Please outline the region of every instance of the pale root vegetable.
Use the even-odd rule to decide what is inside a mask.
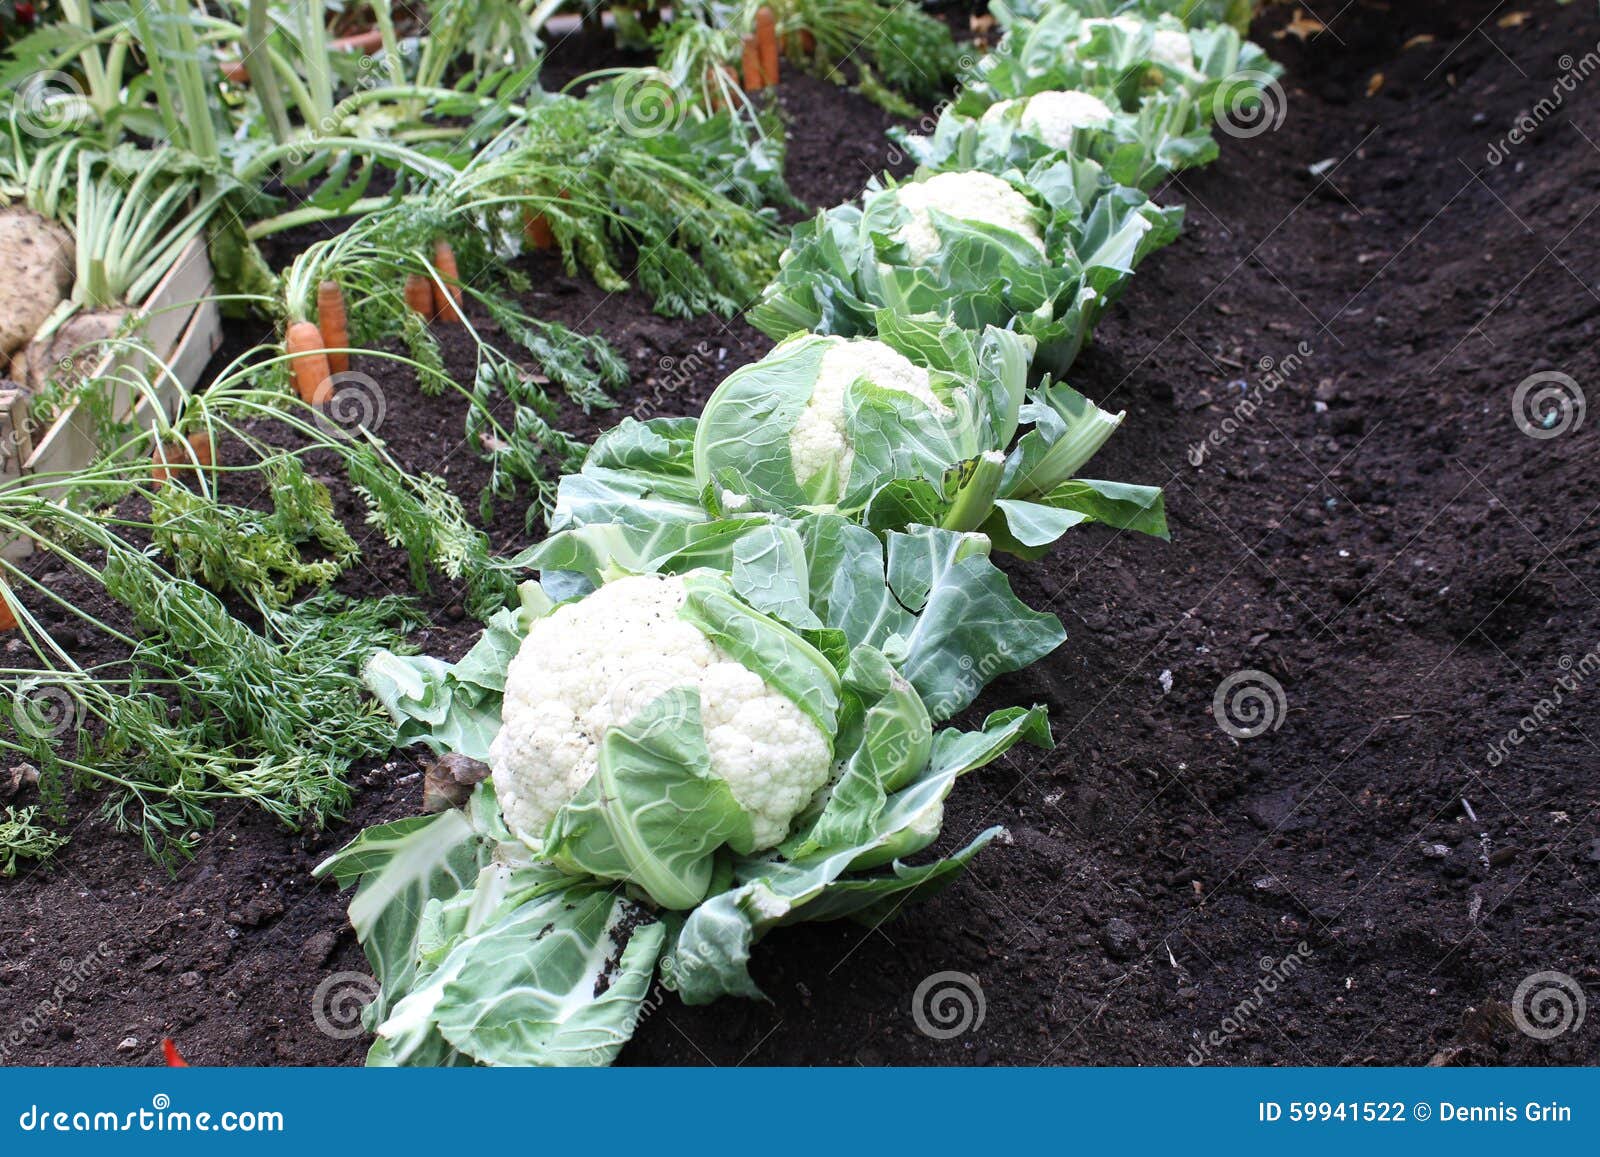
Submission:
[[[70,233],[55,223],[26,209],[15,207],[0,213],[0,355],[9,355],[25,346],[73,288],[75,264],[75,245]]]
[[[331,371],[325,351],[321,332],[315,324],[304,321],[290,323],[285,335],[284,348],[290,359],[291,374],[296,392],[303,401],[311,405],[321,404],[332,394]]]
[[[317,296],[318,324],[331,372],[335,374],[345,373],[349,368],[349,344],[348,319],[343,295],[337,283],[331,280],[324,280],[319,284]]]

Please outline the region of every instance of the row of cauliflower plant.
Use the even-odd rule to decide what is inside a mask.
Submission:
[[[699,417],[623,422],[596,442],[581,470],[560,481],[549,537],[504,565],[536,573],[458,663],[380,652],[366,680],[399,723],[402,740],[483,764],[484,777],[464,807],[371,828],[318,869],[358,888],[349,913],[382,987],[367,1015],[374,1064],[600,1064],[612,1061],[649,1006],[655,976],[690,1004],[759,992],[747,969],[753,942],[779,924],[848,917],[875,923],[944,884],[1003,830],[993,826],[951,853],[910,863],[937,840],[954,781],[1020,743],[1051,744],[1043,707],[999,709],[968,730],[951,724],[993,678],[1039,660],[1065,638],[1058,620],[1021,604],[991,553],[1037,554],[1073,525],[1094,520],[1164,536],[1159,490],[1076,477],[1121,420],[1048,375],[1060,372],[1142,257],[1176,233],[1178,212],[1151,204],[1145,190],[1163,173],[1209,158],[1211,108],[1269,77],[1271,66],[1226,23],[1189,27],[1162,8],[1196,14],[1194,0],[1047,0],[1034,9],[1000,9],[1006,37],[929,137],[906,141],[927,163],[910,182],[884,184],[796,229],[781,272],[750,317],[783,341],[766,357],[729,375]]]

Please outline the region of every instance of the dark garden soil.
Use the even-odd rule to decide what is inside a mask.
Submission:
[[[1294,7],[1273,8],[1254,33],[1286,66],[1281,127],[1247,139],[1223,138],[1222,160],[1161,194],[1190,206],[1185,236],[1142,269],[1072,376],[1078,389],[1130,415],[1093,472],[1166,486],[1172,543],[1079,531],[1049,561],[1008,566],[1023,600],[1059,613],[1071,637],[1053,658],[994,686],[983,705],[1048,702],[1059,742],[1050,755],[1025,750],[961,782],[948,807],[951,845],[994,823],[1010,829],[948,892],[880,927],[806,926],[774,933],[758,949],[754,972],[773,1002],[653,1007],[624,1063],[1592,1063],[1600,1058],[1600,1014],[1544,1043],[1519,1031],[1509,1002],[1526,976],[1556,970],[1600,997],[1600,728],[1597,422],[1534,438],[1514,421],[1513,391],[1531,373],[1559,370],[1585,389],[1599,382],[1600,90],[1557,85],[1600,40],[1591,5],[1440,3],[1355,5],[1310,40],[1280,34]],[[330,1038],[313,1022],[314,993],[330,973],[365,969],[337,892],[308,870],[363,825],[416,810],[420,768],[400,754],[362,772],[350,822],[323,833],[290,834],[252,811],[228,810],[173,879],[96,821],[81,824],[55,864],[0,885],[0,1018],[11,1064],[158,1063],[164,1034],[200,1064],[359,1063],[364,1040]],[[637,295],[606,296],[538,259],[533,311],[612,338],[635,374],[621,413],[692,410],[727,370],[771,344],[742,324],[655,318]],[[793,187],[813,206],[846,199],[887,159],[883,115],[843,90],[799,78],[784,85]],[[357,361],[383,385],[392,407],[383,434],[407,466],[441,472],[472,506],[485,471],[461,440],[462,404],[425,398],[376,358]],[[1212,710],[1219,684],[1237,674],[1283,695],[1261,736],[1232,736]],[[474,630],[449,587],[438,589],[424,650],[459,654]],[[957,982],[983,1019],[945,1038],[919,1031],[914,1001],[959,1018],[958,1003],[935,995]],[[404,559],[373,541],[350,591],[406,590]],[[1489,150],[1552,91],[1561,101],[1497,165]],[[497,547],[525,543],[521,507],[501,506],[493,527]],[[76,962],[82,978],[56,1009],[49,1002]],[[586,434],[619,411],[570,423]]]

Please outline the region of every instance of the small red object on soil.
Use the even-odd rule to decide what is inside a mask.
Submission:
[[[162,1052],[168,1067],[190,1067],[188,1062],[182,1057],[172,1039],[164,1037],[161,1042]]]

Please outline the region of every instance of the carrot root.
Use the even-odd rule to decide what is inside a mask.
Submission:
[[[758,58],[763,85],[774,86],[779,83],[779,49],[776,28],[776,17],[771,7],[763,6],[756,11],[755,23]]]
[[[152,455],[152,478],[156,487],[196,467],[211,468],[215,461],[215,448],[212,438],[204,431],[197,431],[187,436],[187,449],[181,443],[171,442],[158,445]]]
[[[318,325],[331,372],[338,375],[349,370],[349,346],[348,319],[343,294],[336,282],[327,279],[319,284],[317,296],[318,314]]]
[[[454,252],[448,241],[441,238],[434,242],[434,266],[444,286],[434,285],[434,305],[437,321],[448,324],[461,324],[463,320],[461,311],[462,295],[458,266]]]
[[[760,55],[757,39],[753,34],[744,37],[742,45],[742,63],[743,85],[746,91],[751,92],[759,91],[766,86],[762,71]]]
[[[404,289],[404,297],[408,307],[426,319],[431,320],[435,317],[434,288],[432,281],[424,274],[411,274],[406,277]]]
[[[324,350],[321,332],[315,324],[303,321],[293,323],[288,327],[285,337],[285,351],[290,357],[291,373],[296,391],[304,402],[313,406],[323,402],[332,394],[331,379],[332,372]]]

